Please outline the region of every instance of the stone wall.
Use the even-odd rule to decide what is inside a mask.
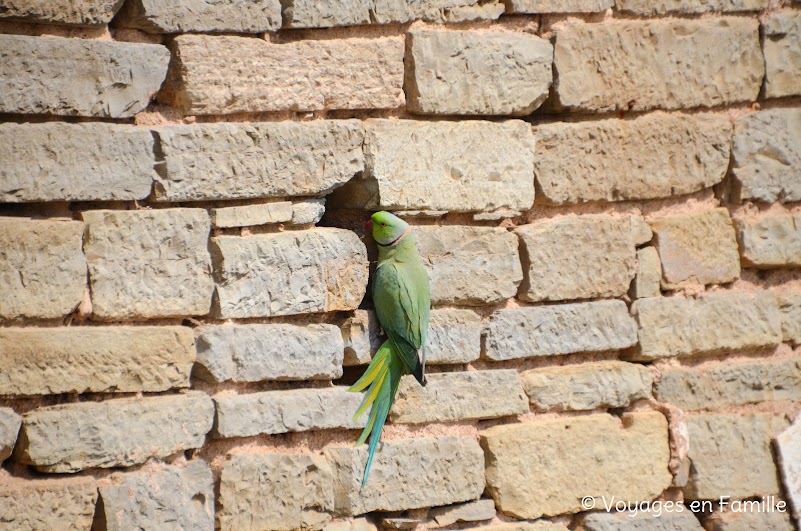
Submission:
[[[430,528],[511,530],[790,530],[801,517],[801,4],[787,0],[361,0],[337,3],[305,0],[73,0],[0,3],[0,529],[358,530]],[[408,218],[431,280],[433,306],[428,347],[429,386],[403,381],[366,489],[359,489],[367,449],[352,447],[365,420],[351,418],[361,398],[348,392],[382,339],[367,289],[375,247],[363,231],[364,220],[376,209],[390,209]]]

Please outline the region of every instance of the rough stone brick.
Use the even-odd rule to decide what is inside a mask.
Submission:
[[[383,443],[375,455],[368,483],[362,491],[360,487],[367,455],[366,445],[356,448],[329,448],[325,453],[334,473],[334,497],[336,511],[341,514],[356,515],[374,511],[390,511],[442,505],[478,499],[485,488],[484,473],[484,456],[477,442],[468,438],[448,436],[439,438],[419,439]]]
[[[727,406],[776,400],[801,401],[801,358],[756,360],[736,363],[726,362],[726,364],[700,369],[674,367],[662,369],[661,379],[655,386],[655,394],[660,401],[667,402],[686,410],[722,408]]]
[[[282,21],[280,0],[229,0],[225,2],[210,0],[184,0],[178,3],[167,0],[134,0],[126,3],[115,21],[120,27],[139,29],[151,33],[218,32],[261,33],[280,29]]]
[[[777,437],[775,443],[778,456],[778,462],[781,472],[786,495],[795,514],[796,521],[801,520],[801,420],[796,419],[793,425],[781,432]]]
[[[0,218],[0,283],[3,293],[0,299],[0,317],[11,319],[26,318],[60,318],[73,311],[83,298],[86,286],[86,262],[82,249],[83,223],[72,221],[34,220],[22,218]]]
[[[557,32],[554,57],[558,105],[573,110],[602,111],[694,108],[701,106],[709,107],[744,101],[756,101],[765,70],[759,43],[758,22],[752,19],[728,17],[704,20],[667,20],[629,21],[607,24],[582,24],[569,27]]]
[[[795,345],[801,344],[801,290],[788,290],[781,288],[772,290],[776,296],[778,301],[782,324],[783,341],[787,342],[791,342]]]
[[[656,16],[670,14],[686,15],[713,12],[728,12],[761,11],[768,7],[768,0],[646,0],[618,0],[615,7],[620,11],[641,16]]]
[[[600,215],[572,215],[523,226],[515,230],[520,238],[524,277],[518,296],[528,302],[565,300],[621,296],[628,291],[636,270],[636,250],[633,242],[631,220],[627,217],[611,217]]]
[[[332,519],[329,513],[334,507],[334,493],[331,468],[322,456],[273,454],[269,455],[236,455],[224,465],[221,476],[219,502],[222,507],[218,511],[220,526],[223,531],[246,529],[265,529],[282,530],[305,529],[321,529]]]
[[[378,531],[378,527],[365,517],[331,522],[323,528],[323,531]]]
[[[333,325],[323,324],[294,325],[290,324],[251,324],[241,325],[203,326],[196,331],[197,359],[201,369],[196,376],[210,382],[222,382],[227,381],[242,382],[272,380],[336,379],[342,376],[343,342],[339,329]]]
[[[346,386],[320,389],[299,389],[214,397],[217,411],[215,436],[224,437],[245,437],[263,434],[275,434],[332,428],[356,429],[364,427],[367,416],[354,421],[353,417],[362,399],[362,394],[348,392]]]
[[[214,482],[211,469],[204,461],[192,460],[183,467],[154,464],[136,472],[128,473],[115,473],[102,480],[98,486],[102,504],[101,520],[107,531],[124,531],[134,529],[175,529],[214,530]]]
[[[17,35],[0,35],[0,113],[45,114],[110,118],[123,118],[130,117],[145,109],[165,78],[170,55],[169,50],[162,45],[93,40],[33,37]]]
[[[771,294],[763,292],[756,296],[746,293],[725,291],[709,293],[694,299],[678,296],[667,298],[649,298],[636,300],[631,308],[639,326],[639,350],[632,354],[632,358],[648,360],[674,356],[687,356],[695,354],[712,354],[774,346],[780,343],[782,338],[780,317],[775,297]]]
[[[558,205],[596,201],[615,201],[656,198],[691,193],[711,186],[723,180],[728,168],[732,127],[728,117],[708,114],[692,115],[670,115],[658,113],[641,116],[630,120],[612,119],[572,123],[560,122],[539,125],[534,128],[538,148],[534,168],[539,190],[538,201]]]
[[[431,374],[427,375],[428,384],[424,387],[420,386],[413,377],[406,377],[401,381],[396,400],[390,413],[392,422],[410,423],[438,422],[471,419],[487,419],[528,413],[530,408],[516,369]]]
[[[749,199],[770,202],[792,202],[801,200],[801,136],[797,133],[801,128],[801,108],[782,108],[751,113],[735,121],[735,132],[732,151],[733,159],[732,173],[733,177],[733,194],[735,200]]]
[[[304,40],[279,44],[255,38],[228,36],[181,35],[173,41],[172,48],[175,58],[161,99],[188,114],[226,114],[246,112],[331,110],[338,109],[393,109],[404,105],[403,80],[404,40],[402,36],[369,39],[357,38],[326,40]]]
[[[315,224],[319,222],[325,213],[325,199],[311,199],[309,200],[293,203],[292,208],[292,213],[291,224],[296,225]]]
[[[796,11],[774,13],[764,22],[764,53],[766,70],[765,77],[765,93],[768,98],[801,95],[801,13]]]
[[[6,528],[30,531],[51,531],[57,529],[91,529],[98,494],[94,478],[86,477],[62,479],[40,479],[5,481],[0,484],[0,520]]]
[[[529,423],[497,426],[484,431],[480,439],[487,459],[486,474],[489,494],[494,498],[497,508],[504,513],[519,518],[535,518],[582,511],[581,501],[584,496],[603,493],[608,499],[613,496],[618,500],[639,502],[657,497],[670,485],[672,477],[668,469],[670,454],[668,443],[668,425],[664,416],[657,412],[625,413],[622,421],[608,414],[551,419]]]
[[[792,531],[795,529],[790,521],[788,514],[785,512],[758,512],[754,510],[742,509],[737,512],[731,511],[714,513],[707,521],[709,526],[709,531],[762,531],[766,530],[777,531]]]
[[[22,418],[10,408],[0,408],[0,463],[10,456],[15,446],[21,425]]]
[[[598,408],[616,408],[625,407],[634,401],[651,397],[653,378],[649,370],[644,366],[617,361],[603,361],[595,363],[549,367],[522,372],[523,385],[531,403],[537,410],[543,411],[556,410],[560,411],[579,410],[590,410]]]
[[[579,517],[581,529],[587,531],[705,531],[698,520],[686,505],[679,511],[676,505],[670,506],[671,511],[667,511],[665,507],[667,502],[663,502],[660,514],[659,509],[650,511],[638,511],[635,515],[633,511],[613,512],[589,512]],[[603,508],[603,504],[599,500],[597,508]]]
[[[72,124],[56,123],[28,124],[0,123],[0,159],[4,161],[0,173],[0,201],[7,202],[110,200],[134,200],[147,198],[150,194],[155,175],[152,134],[145,129],[122,125],[98,123]]]
[[[594,302],[504,309],[494,312],[487,327],[483,355],[489,359],[499,361],[520,358],[566,354],[580,352],[593,352],[625,349],[637,343],[636,323],[629,315],[627,307],[623,301],[592,301]]]
[[[76,472],[87,468],[129,466],[142,463],[152,457],[165,457],[179,451],[202,447],[206,433],[211,430],[214,412],[214,402],[203,392],[191,391],[186,394],[145,398],[126,398],[96,402],[85,402],[38,408],[24,415],[20,443],[20,462],[31,465],[41,472],[63,473]]]
[[[780,493],[780,489],[771,450],[771,440],[789,424],[784,418],[764,413],[744,414],[696,414],[688,416],[687,423],[690,444],[688,456],[691,462],[690,475],[684,494],[687,499],[708,499],[717,500],[724,495],[733,499]]]
[[[515,120],[498,123],[479,121],[464,121],[456,122],[370,119],[365,122],[365,178],[354,180],[336,192],[332,199],[334,205],[354,208],[415,210],[474,211],[508,209],[518,211],[530,209],[534,199],[533,165],[535,140],[527,123]]]
[[[429,511],[429,517],[433,519],[436,523],[436,527],[442,527],[449,526],[456,523],[475,522],[490,520],[496,517],[494,501],[490,499],[483,499],[476,501],[443,507],[433,508]]]
[[[64,393],[101,392],[154,392],[189,386],[189,379],[195,357],[193,333],[190,328],[177,326],[152,327],[148,326],[81,327],[74,326],[55,328],[0,328],[0,395],[40,395]]]
[[[503,228],[455,226],[417,226],[412,230],[423,264],[427,270],[430,282],[432,304],[482,305],[500,302],[514,296],[523,277],[518,250],[518,238]]]
[[[563,524],[553,523],[546,520],[541,521],[531,522],[523,522],[505,523],[486,526],[481,527],[482,531],[569,531],[568,527]]]
[[[801,214],[795,215],[781,215],[765,217],[757,220],[736,219],[737,233],[740,245],[740,252],[744,266],[765,269],[784,267],[796,267],[801,266]]]
[[[209,312],[213,287],[208,242],[211,222],[205,209],[162,209],[123,211],[104,210],[83,212],[82,216],[86,224],[85,248],[91,286],[94,317],[100,320],[126,320],[168,316],[204,315]]]
[[[547,97],[552,80],[553,46],[546,40],[533,35],[525,34],[464,31],[437,31],[415,30],[408,33],[406,81],[407,107],[411,112],[426,114],[483,115],[526,115],[538,108]]]
[[[1,10],[0,19],[18,20],[31,23],[40,23],[85,26],[103,26],[109,23],[122,2],[121,0],[71,0],[56,2],[49,0],[26,0],[22,2],[6,0],[0,3]]]
[[[614,0],[508,0],[506,3],[508,12],[513,14],[522,13],[591,13],[600,12],[615,6]]]
[[[629,294],[634,298],[656,297],[661,294],[660,281],[662,275],[662,271],[658,253],[653,246],[649,246],[642,249],[637,249],[637,272]]]
[[[217,278],[217,286],[214,311],[221,319],[263,317],[356,309],[365,294],[368,277],[368,264],[365,246],[356,234],[347,230],[332,228],[315,228],[309,230],[267,234],[247,237],[223,236],[212,238],[211,247]]]
[[[658,251],[662,272],[661,287],[669,290],[693,284],[714,284],[731,282],[740,277],[740,263],[737,242],[733,225],[727,209],[719,208],[712,211],[653,219],[648,222],[654,234],[654,245]]]
[[[156,200],[171,201],[232,199],[324,194],[347,181],[364,168],[362,148],[364,133],[360,122],[353,120],[305,122],[301,123],[284,122],[268,123],[229,123],[165,126],[154,129],[158,139],[158,145],[164,159],[155,188]]]
[[[364,365],[369,363],[373,355],[378,349],[383,341],[380,335],[380,328],[375,311],[357,310],[344,322],[341,330],[345,348],[343,363],[346,366]],[[429,327],[429,338],[431,335],[431,327]]]
[[[242,227],[255,226],[274,223],[286,222],[291,220],[293,214],[292,207],[292,203],[288,201],[280,202],[217,208],[212,210],[210,215],[212,226],[219,228]]]

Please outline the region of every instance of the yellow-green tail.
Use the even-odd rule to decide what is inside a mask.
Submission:
[[[393,350],[392,343],[388,339],[381,346],[362,377],[348,390],[352,392],[358,392],[367,388],[363,399],[353,418],[358,418],[371,406],[370,412],[367,423],[355,445],[362,445],[370,435],[368,457],[361,486],[364,487],[367,481],[373,458],[388,414],[395,397],[401,378],[406,371],[401,359]]]

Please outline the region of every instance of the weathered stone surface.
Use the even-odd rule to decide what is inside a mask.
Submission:
[[[687,423],[690,444],[688,456],[692,463],[688,483],[684,490],[686,499],[708,499],[717,500],[724,495],[733,499],[781,493],[771,450],[771,440],[783,430],[788,424],[785,418],[764,413],[742,415],[734,414],[697,414],[688,416]]]
[[[216,437],[245,437],[263,434],[274,434],[331,428],[354,429],[364,427],[366,420],[366,415],[355,421],[353,415],[362,400],[362,394],[348,392],[346,386],[320,389],[299,389],[214,397],[216,405]]]
[[[428,384],[424,387],[420,386],[413,377],[404,377],[401,382],[396,399],[390,413],[391,421],[399,423],[414,423],[437,422],[472,419],[485,419],[529,413],[529,405],[516,369],[431,374],[427,375]]]
[[[786,495],[794,512],[796,520],[801,520],[801,420],[797,419],[794,423],[778,435],[775,442],[778,458],[778,463],[781,473]]]
[[[499,361],[511,359],[585,352],[593,352],[625,349],[637,343],[636,323],[629,315],[627,307],[623,301],[593,301],[595,302],[503,309],[494,312],[487,327],[483,355],[489,359]]]
[[[522,279],[517,237],[503,228],[455,226],[417,226],[412,230],[423,264],[427,270],[430,282],[432,304],[482,305],[500,302],[514,296]]]
[[[211,469],[204,461],[192,460],[184,467],[154,464],[136,472],[128,473],[115,473],[100,482],[99,491],[103,507],[102,520],[107,531],[124,531],[134,529],[173,529],[214,530],[214,482]]]
[[[83,223],[72,221],[33,220],[22,218],[0,218],[0,285],[3,293],[0,299],[0,317],[11,319],[26,318],[60,318],[73,311],[83,298],[86,285],[86,262],[82,249]]]
[[[637,249],[637,272],[629,294],[634,298],[656,297],[660,295],[661,291],[660,282],[662,275],[662,271],[658,253],[653,246],[649,246],[642,249]]]
[[[8,458],[11,454],[14,448],[20,429],[22,418],[10,408],[0,408],[0,462]]]
[[[335,521],[330,523],[323,528],[324,531],[377,531],[378,529],[371,521],[366,518],[354,518],[349,520]]]
[[[701,106],[709,107],[743,101],[753,101],[757,98],[765,70],[759,43],[757,20],[731,17],[705,20],[669,20],[629,21],[607,24],[587,24],[575,25],[557,32],[554,58],[558,104],[572,110],[602,111],[694,108]]]
[[[170,55],[169,50],[162,45],[93,40],[33,37],[16,35],[0,35],[0,113],[45,114],[115,118],[130,117],[145,109],[165,78]]]
[[[547,97],[552,80],[553,47],[548,40],[528,34],[463,31],[437,31],[415,30],[408,33],[406,80],[407,107],[411,112],[426,114],[485,115],[526,115],[538,108]]]
[[[768,0],[647,0],[618,0],[615,7],[621,11],[642,16],[653,16],[671,14],[685,15],[712,12],[727,12],[760,11],[768,8]]]
[[[21,446],[20,462],[32,465],[41,472],[67,473],[95,467],[129,466],[141,463],[152,457],[165,457],[176,452],[202,446],[207,432],[211,430],[214,412],[214,402],[203,392],[191,391],[186,394],[145,398],[126,398],[96,402],[85,402],[38,408],[24,415],[20,442]]]
[[[764,512],[746,509],[743,509],[737,512],[731,511],[715,513],[708,521],[709,531],[762,531],[766,530],[777,531],[793,531],[794,528],[786,512]]]
[[[481,527],[482,531],[569,531],[568,527],[563,524],[559,524],[543,520],[544,521],[528,522],[523,522],[505,523],[486,526]]]
[[[592,201],[614,201],[657,198],[690,193],[712,186],[724,178],[728,169],[732,128],[730,120],[725,116],[707,114],[687,115],[650,114],[628,120],[612,119],[572,123],[560,122],[539,125],[534,128],[537,143],[535,173],[541,193],[537,200],[552,204],[568,204]]]
[[[384,339],[380,336],[380,325],[374,311],[360,310],[353,310],[353,315],[346,320],[341,329],[345,347],[343,365],[350,366],[368,364],[374,354],[380,346]],[[429,338],[432,331],[429,327]]]
[[[166,0],[135,0],[126,3],[115,23],[122,27],[139,29],[151,33],[216,32],[261,33],[280,29],[282,20],[280,0],[229,0],[225,2],[210,0],[184,0],[177,3]]]
[[[768,98],[801,95],[801,13],[796,11],[774,13],[764,22],[764,52],[766,72],[765,77],[765,93]]]
[[[435,521],[437,527],[445,527],[456,523],[473,522],[478,522],[493,519],[496,515],[494,501],[490,499],[481,499],[476,501],[443,507],[434,508],[429,511],[429,517]]]
[[[94,479],[86,477],[79,478],[16,481],[0,482],[0,520],[6,528],[30,531],[51,531],[55,529],[91,529],[98,494]]]
[[[283,122],[269,123],[229,123],[165,126],[154,129],[164,159],[155,190],[157,200],[170,201],[204,200],[312,195],[327,193],[350,179],[364,168],[362,148],[364,133],[360,122],[353,120],[304,122],[302,123]]]
[[[589,13],[600,12],[612,7],[615,5],[614,0],[508,0],[507,5],[508,13]]]
[[[486,470],[488,490],[500,511],[518,518],[534,518],[582,511],[581,499],[585,496],[602,493],[609,499],[612,495],[618,500],[638,502],[655,498],[670,485],[672,477],[669,471],[668,423],[663,415],[657,412],[625,413],[622,422],[609,414],[551,419],[529,423],[497,426],[484,431],[480,440],[488,461]]]
[[[734,178],[733,196],[735,200],[752,199],[768,202],[792,202],[801,200],[801,112],[801,108],[782,108],[751,113],[735,121],[735,132],[732,151],[733,159],[732,174]]]
[[[123,0],[71,0],[56,2],[48,0],[26,0],[22,2],[10,0],[0,1],[0,20],[5,18],[33,23],[61,24],[83,26],[102,26],[108,24],[121,4]]]
[[[293,214],[292,207],[292,203],[288,201],[219,208],[212,209],[210,216],[212,225],[218,228],[245,227],[290,221]]]
[[[665,289],[673,289],[694,284],[711,284],[728,283],[740,277],[740,263],[737,242],[733,225],[727,209],[719,208],[714,210],[700,213],[659,218],[648,221],[654,235],[654,244],[658,252],[662,271],[661,285]]]
[[[673,356],[686,356],[698,354],[728,353],[732,351],[774,346],[782,341],[781,322],[775,296],[764,292],[754,297],[747,293],[726,291],[709,293],[694,299],[680,297],[639,299],[632,305],[632,312],[638,322],[640,349],[631,356],[636,359],[654,359]]]
[[[150,194],[155,173],[154,169],[153,140],[151,133],[145,129],[122,125],[98,123],[73,124],[57,123],[28,124],[0,123],[0,160],[4,160],[0,172],[0,202],[108,200],[134,200],[147,198]]]
[[[360,487],[367,455],[366,445],[356,448],[330,448],[325,453],[334,473],[334,491],[335,507],[338,513],[356,515],[378,510],[392,511],[448,504],[478,499],[485,488],[484,473],[484,456],[477,442],[472,439],[448,436],[439,438],[417,439],[384,443],[376,453],[370,473],[371,480],[362,491]]]
[[[339,329],[333,325],[323,324],[294,325],[288,324],[251,324],[243,325],[203,326],[196,331],[197,360],[203,370],[198,371],[197,377],[212,382],[232,381],[237,382],[272,380],[283,380],[334,379],[342,376],[343,342]]]
[[[628,291],[636,270],[636,253],[632,235],[632,224],[629,217],[612,217],[601,215],[572,215],[518,227],[515,231],[520,238],[524,277],[518,296],[528,302],[566,300],[621,296]]]
[[[704,529],[689,508],[684,506],[680,511],[675,504],[670,507],[673,511],[666,511],[664,502],[661,508],[657,510],[632,512],[634,511],[612,512],[594,512],[586,513],[579,518],[582,530],[589,531],[703,531]],[[604,507],[599,502],[599,509]]]
[[[54,328],[0,328],[0,395],[40,395],[64,393],[101,392],[154,392],[188,386],[195,355],[193,334],[190,328],[177,326],[149,326],[79,327],[74,326]]]
[[[556,410],[560,411],[626,407],[634,400],[650,398],[653,378],[649,370],[645,366],[616,361],[601,361],[601,362],[551,367],[529,370],[522,373],[523,385],[531,403],[537,410],[543,411]]]
[[[782,326],[783,341],[787,342],[791,342],[795,345],[801,344],[801,290],[788,290],[781,288],[773,290],[777,298],[781,317]]]
[[[737,235],[740,245],[740,253],[745,266],[763,269],[782,267],[796,267],[801,266],[801,214],[795,215],[781,215],[764,217],[758,220],[736,219]]]
[[[101,320],[125,320],[169,316],[204,315],[209,312],[213,287],[208,242],[210,223],[207,212],[203,209],[162,209],[122,211],[103,210],[83,212],[82,216],[86,224],[85,248],[91,286],[94,317]]]
[[[734,363],[728,362],[722,365],[699,369],[674,367],[662,369],[661,379],[655,386],[656,397],[661,401],[670,403],[682,409],[710,409],[742,404],[764,402],[775,400],[801,401],[801,357],[796,358],[757,360]]]
[[[332,228],[315,228],[309,230],[267,234],[247,237],[223,236],[212,238],[210,246],[215,263],[217,286],[214,312],[221,318],[263,317],[356,309],[365,294],[368,277],[368,264],[365,246],[356,234],[347,230]]]
[[[340,109],[392,109],[404,105],[403,80],[404,40],[402,36],[370,39],[358,38],[323,40],[304,40],[279,44],[260,39],[226,36],[180,35],[171,46],[175,57],[164,93],[159,98],[189,114],[223,114],[290,110],[305,111]]]
[[[296,225],[315,224],[319,222],[325,213],[325,199],[312,199],[304,201],[292,203],[292,213],[291,224]]]
[[[334,205],[370,209],[473,211],[508,209],[518,211],[530,209],[534,199],[533,165],[535,140],[527,123],[515,120],[498,123],[479,121],[450,122],[370,119],[365,122],[365,178],[353,181],[336,192],[332,199]]]

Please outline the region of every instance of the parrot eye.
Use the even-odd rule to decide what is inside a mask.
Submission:
[[[381,223],[380,226],[384,227],[387,225],[385,223]]]

